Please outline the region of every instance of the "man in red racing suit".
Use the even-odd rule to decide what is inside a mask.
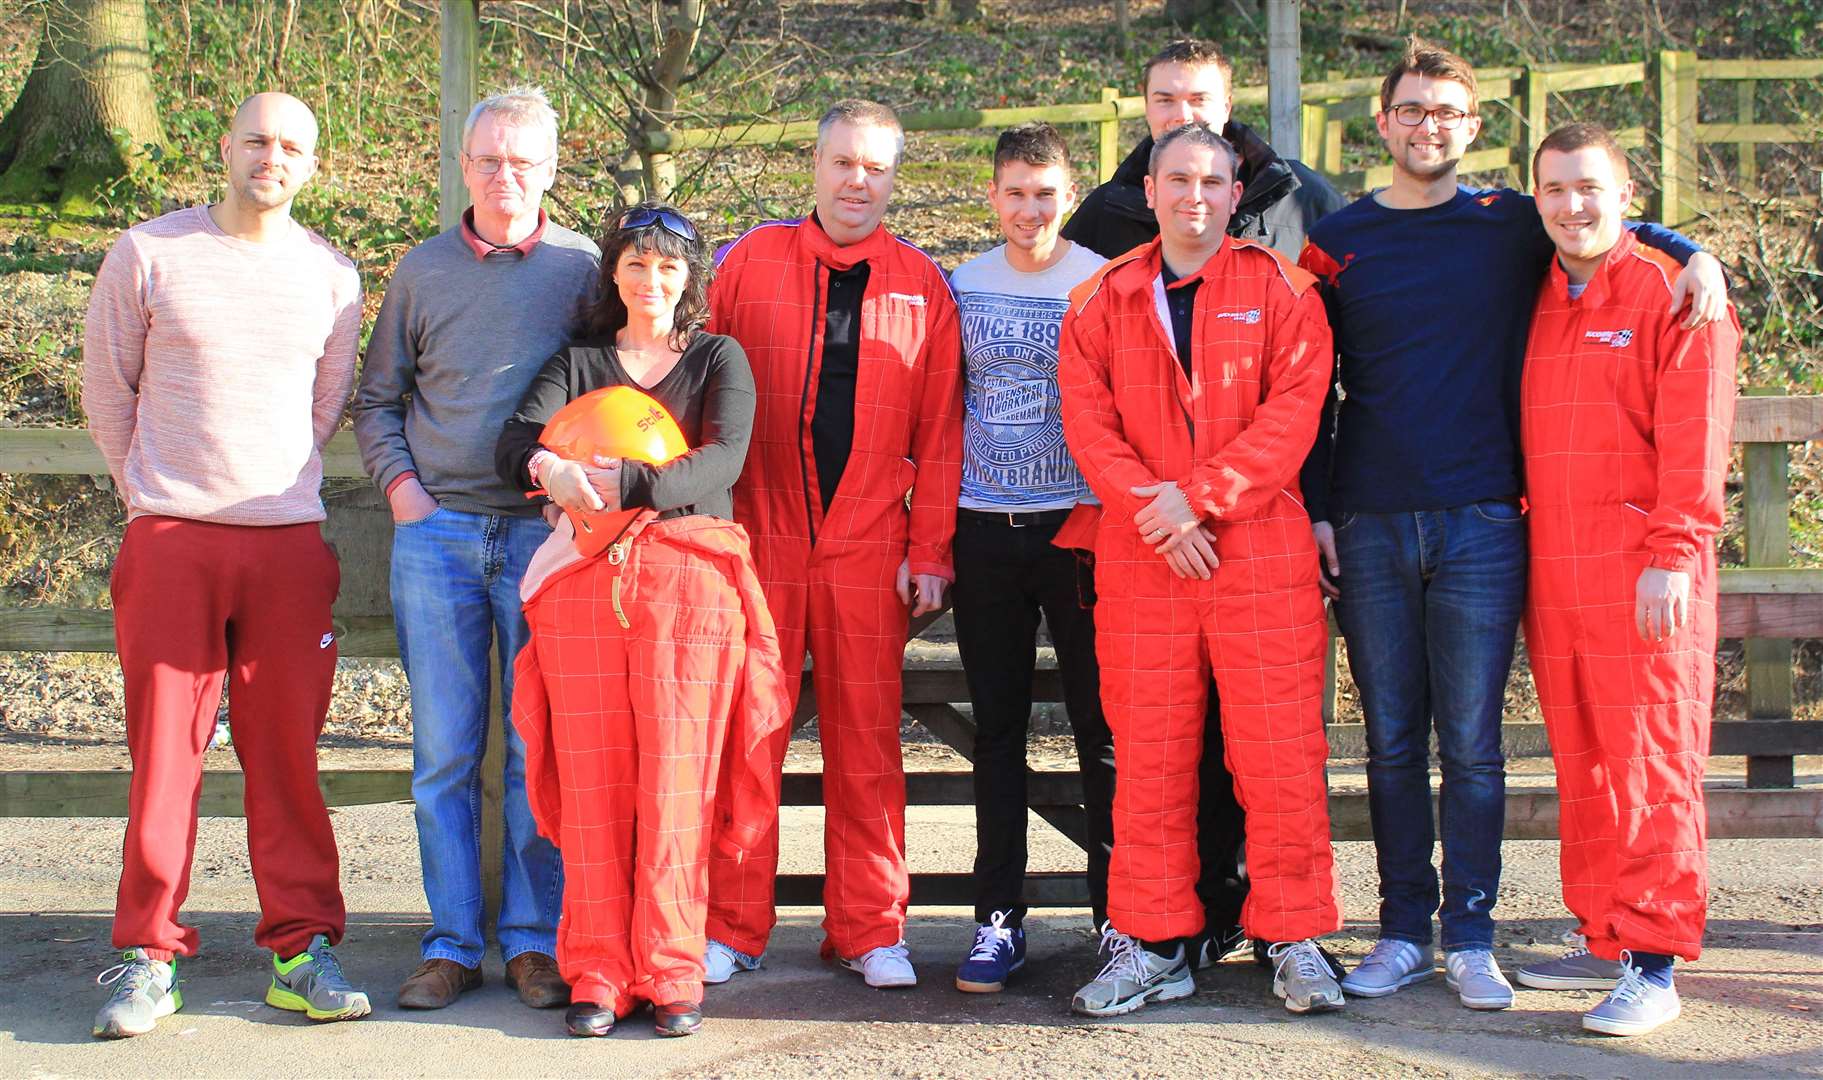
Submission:
[[[1238,194],[1233,148],[1203,124],[1187,124],[1161,137],[1154,150],[1146,189],[1161,226],[1160,239],[1115,261],[1077,290],[1059,351],[1065,438],[1103,507],[1095,538],[1098,636],[1104,705],[1114,736],[1118,776],[1105,941],[1114,955],[1099,977],[1077,993],[1072,1008],[1088,1015],[1113,1015],[1194,992],[1183,942],[1203,930],[1203,908],[1197,897],[1197,778],[1208,685],[1212,674],[1219,693],[1224,747],[1246,817],[1246,858],[1253,885],[1241,917],[1248,935],[1274,943],[1275,990],[1293,1012],[1341,1007],[1334,971],[1312,939],[1339,928],[1326,802],[1326,741],[1320,707],[1326,627],[1296,476],[1313,440],[1330,373],[1331,336],[1313,278],[1267,248],[1224,236]]]
[[[1671,973],[1674,957],[1699,958],[1706,913],[1706,826],[1703,779],[1709,747],[1717,630],[1715,534],[1721,529],[1740,328],[1733,314],[1691,331],[1672,312],[1672,282],[1681,268],[1665,254],[1642,246],[1621,225],[1633,192],[1625,156],[1605,130],[1579,123],[1552,133],[1540,146],[1535,172],[1537,209],[1558,250],[1535,308],[1523,373],[1521,431],[1530,513],[1530,572],[1526,641],[1553,755],[1561,801],[1561,867],[1565,902],[1579,922],[1570,956],[1520,969],[1517,981],[1534,988],[1611,990],[1583,1019],[1584,1029],[1614,1035],[1643,1034],[1676,1017],[1680,1009]]]
[[[816,213],[800,221],[760,225],[729,246],[711,291],[711,330],[737,338],[750,358],[757,388],[755,428],[744,473],[735,489],[735,516],[751,536],[756,567],[778,630],[786,670],[799,671],[807,648],[814,666],[825,805],[825,950],[876,988],[916,984],[902,936],[910,885],[904,846],[905,785],[900,751],[901,673],[909,616],[937,609],[952,573],[951,550],[961,470],[960,341],[957,311],[941,270],[926,255],[881,227],[903,136],[891,110],[867,102],[841,102],[824,117],[816,157]],[[712,864],[708,970],[711,982],[757,966],[774,923],[775,831],[767,857]],[[775,742],[776,761],[783,761],[788,731]]]

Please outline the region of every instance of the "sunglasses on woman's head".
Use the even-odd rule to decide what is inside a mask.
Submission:
[[[662,209],[643,208],[629,211],[619,219],[618,228],[622,230],[643,229],[655,224],[672,234],[691,242],[698,241],[698,233],[688,219],[673,211]]]

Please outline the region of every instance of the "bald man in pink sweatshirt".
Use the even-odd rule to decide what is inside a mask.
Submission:
[[[341,939],[345,922],[335,839],[317,780],[315,744],[328,707],[337,653],[330,611],[340,584],[337,558],[321,537],[321,449],[340,423],[352,385],[362,308],[360,280],[353,263],[290,218],[291,200],[315,172],[316,121],[305,104],[284,94],[257,94],[242,104],[220,146],[229,186],[221,203],[179,210],[131,229],[113,245],[97,275],[85,327],[83,406],[129,519],[111,585],[133,773],[113,940],[123,957],[104,977],[114,989],[92,1026],[96,1037],[138,1036],[182,1005],[175,960],[198,950],[198,933],[178,919],[189,881],[202,762],[226,677],[234,746],[244,771],[249,851],[262,914],[253,939],[274,954],[267,1003],[320,1020],[352,1019],[370,1011],[367,996],[349,986],[330,947]]]

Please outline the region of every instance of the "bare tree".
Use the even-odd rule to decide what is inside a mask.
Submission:
[[[767,83],[785,66],[782,58],[751,55],[737,48],[745,22],[759,5],[753,0],[608,0],[586,6],[582,45],[569,69],[574,87],[616,118],[626,137],[628,152],[615,171],[623,202],[637,199],[641,190],[665,198],[678,186],[677,166],[666,139],[680,119],[706,116],[702,109],[680,110],[680,97],[715,69],[713,97],[734,98],[757,88],[770,100]],[[600,99],[597,90],[604,85],[619,99],[620,109]]]
[[[99,186],[133,168],[148,146],[163,146],[164,139],[151,80],[145,0],[48,0],[45,6],[46,26],[30,76],[0,129],[0,200],[58,202],[65,210],[89,207]]]

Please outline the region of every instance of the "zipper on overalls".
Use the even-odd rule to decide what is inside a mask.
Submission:
[[[625,534],[631,527],[634,521],[630,520],[621,532],[621,538],[617,538],[608,548],[606,553],[608,564],[620,568],[615,574],[611,588],[611,603],[619,625],[624,629],[630,629],[630,622],[621,604],[622,581],[632,542],[632,538],[625,538]]]

